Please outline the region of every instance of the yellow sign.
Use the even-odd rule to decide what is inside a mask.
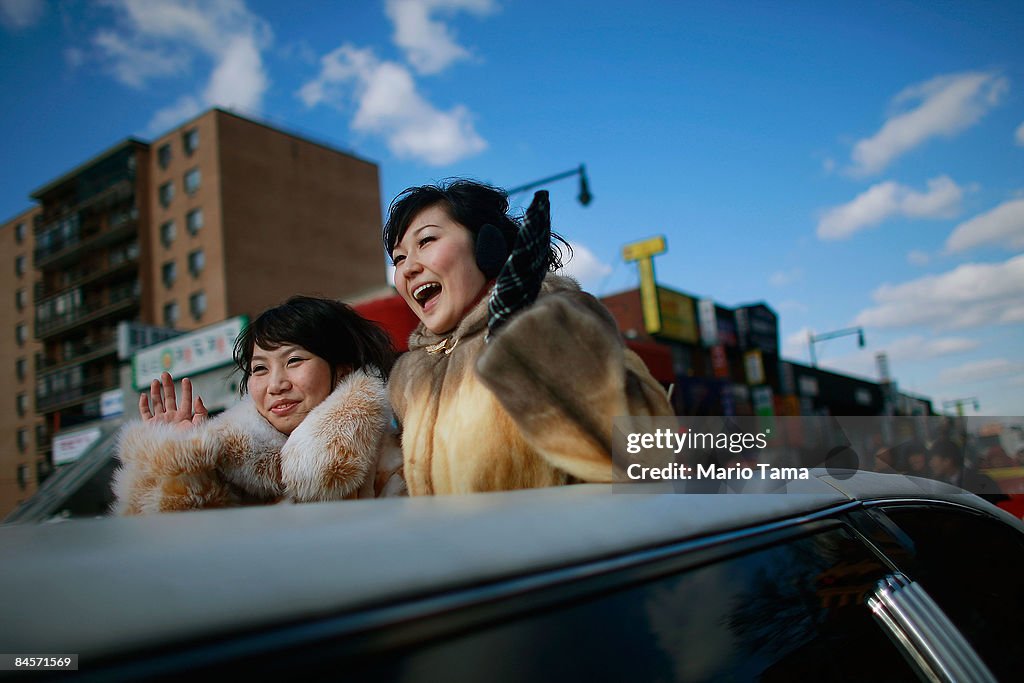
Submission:
[[[758,385],[766,383],[762,352],[758,349],[754,349],[746,352],[744,355],[744,360],[747,382],[750,385]]]
[[[645,257],[637,261],[640,273],[640,291],[645,329],[648,334],[658,334],[662,329],[658,292],[654,275],[653,260],[649,257]]]
[[[635,261],[647,258],[664,253],[667,249],[666,239],[662,236],[655,237],[625,245],[622,252],[624,261]]]
[[[658,288],[658,298],[661,326],[658,336],[693,344],[697,344],[700,336],[696,317],[694,300],[690,297],[664,288]]]

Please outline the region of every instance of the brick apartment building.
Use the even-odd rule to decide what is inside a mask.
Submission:
[[[152,141],[126,139],[30,194],[38,205],[3,224],[0,239],[10,262],[1,275],[10,295],[3,305],[12,328],[0,339],[0,379],[15,390],[6,392],[0,447],[0,517],[31,495],[53,467],[49,441],[58,430],[99,418],[100,395],[120,385],[116,327],[122,320],[189,331],[237,315],[254,315],[296,293],[352,299],[386,285],[385,264],[378,237],[381,221],[378,170],[374,163],[222,110],[212,109]]]
[[[37,443],[45,440],[42,419],[37,416],[34,406],[36,356],[42,346],[34,339],[33,328],[34,311],[33,296],[38,275],[32,265],[34,238],[33,227],[37,209],[30,209],[0,226],[0,252],[8,262],[0,269],[0,291],[5,292],[0,304],[1,318],[9,323],[9,329],[5,330],[0,345],[4,350],[0,367],[0,383],[5,389],[0,395],[0,514],[6,512],[15,502],[29,497],[35,492],[37,479],[47,471],[37,472]]]

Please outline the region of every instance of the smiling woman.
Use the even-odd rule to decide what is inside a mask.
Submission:
[[[209,421],[201,398],[192,396],[191,381],[182,379],[182,400],[179,405],[172,377],[167,373],[152,382],[149,394],[141,394],[139,408],[142,421],[127,426],[121,436],[118,455],[122,465],[114,476],[115,513],[134,514],[285,501],[303,502],[403,494],[405,489],[397,443],[391,427],[392,418],[384,387],[394,356],[387,334],[340,302],[309,297],[295,297],[263,313],[240,334],[235,346],[235,361],[242,374],[240,388],[245,400],[221,416]]]
[[[509,215],[508,197],[502,190],[468,180],[410,188],[393,201],[382,239],[395,265],[395,288],[422,322],[409,339],[409,351],[396,363],[388,391],[402,430],[404,470],[412,496],[550,486],[582,481],[611,482],[612,419],[618,417],[642,422],[652,416],[673,414],[664,390],[637,355],[625,347],[612,315],[592,296],[581,291],[576,281],[552,273],[562,265],[560,238],[551,234],[547,193],[539,192],[522,220]]]

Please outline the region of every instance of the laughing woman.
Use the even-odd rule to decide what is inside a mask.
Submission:
[[[421,322],[410,338],[410,350],[397,361],[389,385],[389,396],[402,429],[403,470],[412,496],[550,486],[579,481],[606,482],[612,480],[612,419],[620,416],[647,417],[672,414],[666,394],[637,355],[625,347],[611,314],[572,280],[552,273],[561,266],[560,237],[552,241],[547,194],[539,191],[522,221],[509,216],[507,195],[499,189],[467,180],[458,180],[446,185],[409,188],[393,201],[382,237],[395,266],[395,287]]]
[[[124,428],[117,453],[122,464],[114,476],[115,513],[128,515],[202,508],[271,503],[286,500],[304,502],[403,494],[400,453],[391,427],[392,417],[384,385],[393,361],[393,351],[386,333],[338,301],[308,297],[294,297],[262,314],[237,338],[234,356],[241,374],[240,391],[249,395],[222,415],[208,420],[202,398],[193,398],[190,380],[182,379],[182,402],[178,404],[172,376],[165,372],[139,400],[141,420]]]

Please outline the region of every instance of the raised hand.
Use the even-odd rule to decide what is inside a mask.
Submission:
[[[488,302],[488,337],[492,334],[516,312],[529,305],[536,299],[547,271],[551,237],[549,197],[547,191],[537,191],[534,196],[521,226],[511,254],[500,271]]]
[[[182,379],[182,405],[178,406],[173,377],[165,371],[159,380],[152,380],[149,394],[141,393],[139,403],[139,412],[144,422],[156,424],[169,424],[179,428],[186,429],[201,424],[209,415],[201,398],[197,394],[193,402],[192,385],[188,378]]]

